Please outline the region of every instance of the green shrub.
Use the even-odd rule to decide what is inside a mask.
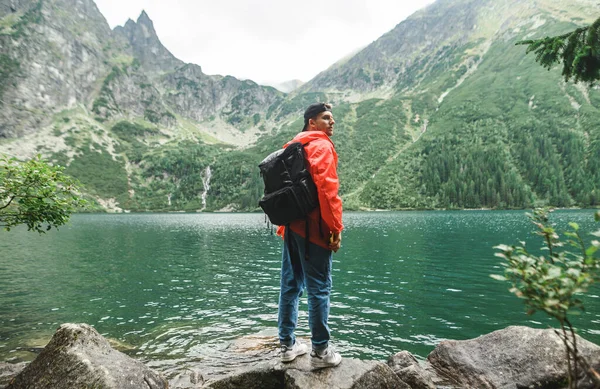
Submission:
[[[76,156],[66,170],[66,173],[78,179],[86,190],[88,192],[99,196],[102,198],[117,198],[121,196],[126,195],[128,191],[127,174],[123,163],[113,160],[112,156],[106,152],[100,153],[84,148],[84,152],[81,156]]]
[[[0,227],[4,227],[8,231],[14,226],[22,224],[26,225],[28,229],[41,233],[64,224],[69,220],[70,214],[86,204],[79,193],[76,181],[64,173],[64,168],[57,166],[50,166],[38,156],[26,162],[22,162],[3,156],[0,160]]]
[[[510,291],[523,300],[528,308],[527,314],[532,314],[538,311],[543,311],[560,322],[561,332],[557,331],[565,346],[568,369],[568,378],[569,388],[576,388],[579,376],[578,372],[580,368],[600,385],[600,375],[592,369],[586,359],[578,353],[577,342],[574,329],[569,319],[568,314],[576,314],[578,310],[584,311],[583,302],[578,296],[587,291],[592,284],[600,279],[600,259],[596,254],[600,246],[600,241],[594,240],[587,248],[576,223],[569,223],[571,230],[563,234],[569,239],[563,241],[549,222],[549,212],[543,209],[537,209],[529,216],[537,230],[536,234],[542,238],[548,255],[537,255],[530,253],[522,242],[520,246],[500,245],[496,247],[500,252],[495,255],[506,260],[504,275],[491,275],[497,280],[510,282],[512,286]],[[600,229],[592,234],[600,239]],[[595,214],[596,221],[600,221],[600,211]]]

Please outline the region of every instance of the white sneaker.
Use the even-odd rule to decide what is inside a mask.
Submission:
[[[311,364],[313,368],[319,368],[334,367],[340,364],[342,360],[342,356],[338,353],[334,351],[332,347],[328,347],[325,351],[321,353],[317,353],[314,349],[311,353]]]
[[[281,346],[281,362],[290,362],[294,360],[298,356],[303,355],[307,353],[308,349],[307,345],[304,344],[297,341],[292,347],[288,347],[284,345]]]

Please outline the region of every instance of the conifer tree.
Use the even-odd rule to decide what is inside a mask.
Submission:
[[[516,44],[528,45],[527,52],[528,53],[533,51],[536,55],[536,61],[549,70],[555,64],[562,62],[563,66],[562,74],[567,82],[572,78],[576,82],[580,81],[592,83],[600,79],[600,17],[594,23],[587,27],[583,27],[570,32],[563,35],[535,40],[526,40],[517,42]]]

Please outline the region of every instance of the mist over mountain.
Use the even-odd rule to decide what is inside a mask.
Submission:
[[[463,208],[523,208],[535,205],[594,206],[600,205],[600,88],[563,82],[559,69],[543,70],[517,41],[564,33],[598,18],[598,0],[538,1],[512,0],[439,0],[409,17],[370,45],[336,63],[305,84],[279,86],[282,91],[247,80],[203,74],[201,66],[180,61],[163,46],[147,13],[112,30],[91,0],[0,0],[0,139],[0,151],[25,158],[37,153],[68,168],[67,172],[78,179],[99,210],[255,210],[263,187],[255,165],[265,156],[282,145],[302,128],[302,110],[313,101],[332,101],[337,124],[333,139],[339,152],[342,196],[348,209]]]
[[[303,82],[303,81],[296,79],[292,80],[291,80],[279,83],[268,83],[266,84],[272,86],[276,89],[285,93],[289,93],[297,89],[306,83]]]

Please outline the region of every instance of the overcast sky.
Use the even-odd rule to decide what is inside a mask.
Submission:
[[[125,23],[129,17],[135,21],[144,9],[153,21],[159,38],[165,47],[181,60],[200,65],[205,73],[227,75],[253,80],[259,83],[275,83],[296,79],[306,82],[346,55],[374,41],[416,11],[433,2],[433,0],[306,0],[300,1],[272,0],[94,0],[112,28]]]

